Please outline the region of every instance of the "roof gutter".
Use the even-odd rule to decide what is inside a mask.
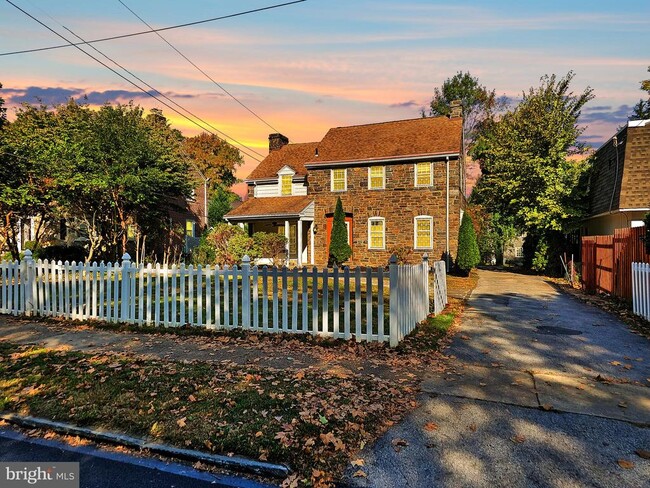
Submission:
[[[396,157],[378,158],[371,158],[356,160],[324,161],[305,163],[305,167],[308,169],[316,169],[320,167],[345,166],[365,165],[375,163],[415,161],[425,161],[433,159],[440,159],[444,161],[446,158],[459,157],[461,153],[455,152],[449,153],[442,153],[418,155],[412,155]]]

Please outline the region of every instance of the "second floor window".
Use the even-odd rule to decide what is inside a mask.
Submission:
[[[346,169],[331,169],[331,191],[346,191],[347,187],[346,174]]]
[[[292,185],[293,187],[292,180],[293,179],[292,175],[282,175],[281,178],[281,195],[285,196],[290,195],[292,195]]]
[[[433,186],[433,181],[432,162],[424,162],[422,163],[416,163],[415,168],[415,186],[420,187],[429,186]]]
[[[368,168],[368,189],[383,189],[385,186],[385,166],[373,166]]]

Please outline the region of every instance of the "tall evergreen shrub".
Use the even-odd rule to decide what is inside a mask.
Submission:
[[[466,211],[462,219],[461,225],[459,230],[458,249],[456,261],[456,266],[459,271],[464,274],[469,274],[470,270],[477,266],[480,261],[480,255],[476,235],[471,217]]]
[[[329,264],[331,265],[335,264],[339,266],[349,259],[352,253],[351,247],[348,243],[348,232],[345,223],[345,215],[340,197],[337,200],[333,221],[329,249]]]

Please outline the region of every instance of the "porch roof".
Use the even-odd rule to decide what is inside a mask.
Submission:
[[[224,216],[227,221],[244,221],[278,218],[298,218],[307,213],[306,211],[312,202],[311,196],[287,196],[283,197],[250,198]]]

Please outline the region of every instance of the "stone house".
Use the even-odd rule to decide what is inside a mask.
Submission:
[[[614,233],[614,229],[641,226],[645,214],[650,212],[650,120],[630,121],[596,151],[592,158],[592,172],[589,184],[589,215],[582,223],[582,235],[609,235]]]
[[[309,264],[321,267],[327,265],[330,233],[336,201],[340,196],[345,212],[349,243],[352,249],[351,266],[385,266],[393,252],[407,253],[415,260],[427,253],[433,260],[456,254],[459,225],[465,205],[465,169],[462,151],[462,117],[455,116],[403,120],[330,129],[320,142],[292,144],[282,134],[270,134],[269,139],[269,154],[245,181],[248,185],[248,199],[225,217],[232,224],[248,224],[249,232],[270,231],[283,233],[287,237],[289,260],[299,266]]]

